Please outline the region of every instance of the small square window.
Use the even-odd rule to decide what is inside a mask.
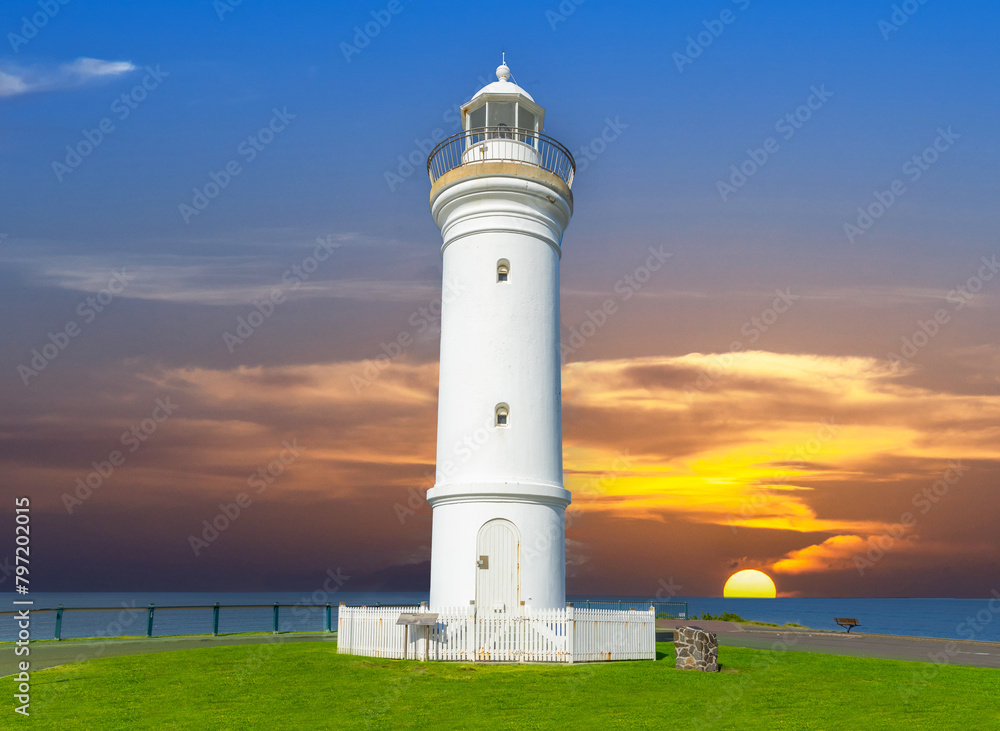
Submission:
[[[504,282],[508,281],[508,273],[505,269],[498,272],[498,282]]]
[[[507,426],[507,413],[499,413],[497,416],[497,426]]]

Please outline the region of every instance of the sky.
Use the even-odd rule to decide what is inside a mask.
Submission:
[[[715,596],[735,569],[756,568],[773,576],[780,596],[987,596],[1000,586],[1000,246],[997,7],[989,3],[879,2],[808,3],[710,0],[682,3],[541,2],[537,3],[175,1],[148,3],[15,0],[0,14],[0,526],[0,590],[10,588],[15,497],[31,498],[33,591],[294,591],[318,585],[330,569],[350,577],[344,590],[427,590],[432,513],[422,498],[434,475],[441,278],[440,235],[429,214],[425,160],[432,142],[458,130],[456,109],[492,78],[503,52],[516,80],[546,109],[546,130],[577,158],[573,219],[564,237],[561,271],[564,478],[574,500],[567,516],[567,590],[570,595]],[[581,330],[608,299],[615,314]]]

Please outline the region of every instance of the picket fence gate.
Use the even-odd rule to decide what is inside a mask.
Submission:
[[[655,660],[655,611],[584,609],[575,608],[537,609],[522,606],[510,611],[477,610],[471,603],[468,607],[434,608],[420,607],[418,613],[435,613],[439,616],[433,625],[396,625],[401,612],[414,612],[414,607],[339,607],[337,649],[339,653],[383,658],[479,662],[543,662],[566,663],[623,660]]]

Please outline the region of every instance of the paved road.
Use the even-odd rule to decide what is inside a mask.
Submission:
[[[174,637],[131,639],[53,641],[30,643],[30,668],[32,672],[59,665],[105,657],[144,654],[229,645],[247,645],[274,642],[335,641],[336,633],[294,633],[275,635],[245,635],[214,637]],[[26,658],[15,656],[13,643],[0,645],[0,676],[17,673],[18,662]]]
[[[757,628],[728,622],[691,620],[687,622],[665,621],[657,621],[657,629],[664,630],[679,626],[696,626],[717,634],[720,645],[761,649],[786,649],[790,651],[812,652],[850,656],[908,660],[996,668],[1000,668],[1000,644],[994,643],[856,633]]]

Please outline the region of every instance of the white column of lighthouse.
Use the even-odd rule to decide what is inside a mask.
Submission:
[[[565,605],[564,510],[570,495],[562,487],[561,393],[559,338],[559,265],[561,236],[571,214],[571,204],[544,182],[507,176],[477,176],[457,182],[435,196],[431,208],[443,235],[443,291],[436,487],[427,494],[433,508],[431,606],[467,605],[475,596],[476,535],[485,522],[498,517],[512,521],[520,535],[521,600],[536,607]],[[508,407],[508,426],[496,427],[494,414],[499,403]],[[510,264],[506,282],[497,282],[497,265],[502,260]]]

